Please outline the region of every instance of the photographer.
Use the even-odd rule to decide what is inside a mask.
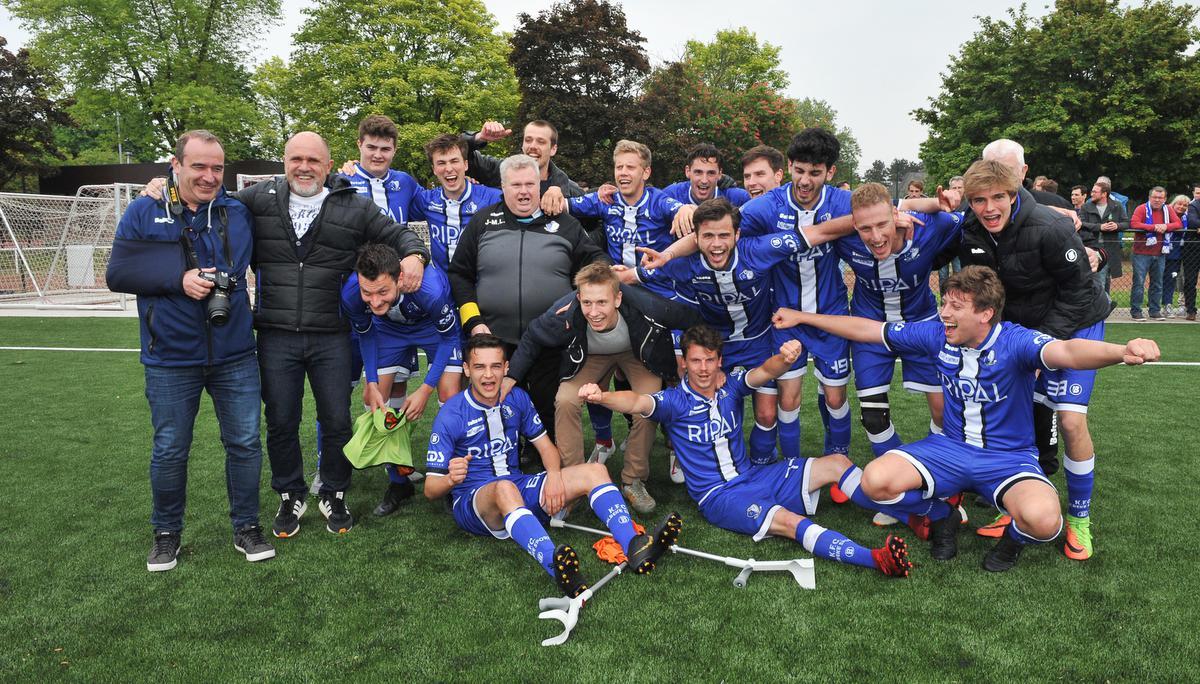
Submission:
[[[186,496],[187,464],[195,419],[204,389],[212,398],[226,454],[226,476],[235,547],[251,561],[265,560],[276,555],[259,526],[259,489],[262,454],[259,435],[260,382],[245,275],[252,253],[252,219],[246,207],[223,191],[224,152],[220,141],[208,131],[197,130],[183,134],[177,142],[167,194],[161,201],[142,196],[131,203],[118,225],[106,278],[111,290],[138,295],[141,354],[154,433],[150,467],[154,542],[146,563],[149,572],[174,569],[180,545]]]

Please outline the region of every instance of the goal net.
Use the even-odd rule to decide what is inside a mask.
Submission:
[[[140,186],[127,183],[99,186],[81,186],[74,197],[9,193],[0,193],[0,307],[69,308],[126,308],[127,296],[108,291],[104,277],[117,224],[126,207],[138,194]]]

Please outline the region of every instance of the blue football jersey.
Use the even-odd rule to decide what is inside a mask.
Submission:
[[[350,183],[357,193],[366,196],[374,201],[382,213],[398,223],[405,223],[409,220],[408,211],[413,198],[422,188],[410,175],[404,172],[390,169],[384,178],[377,178],[356,163],[354,174],[342,174]]]
[[[751,465],[746,455],[742,427],[744,398],[758,390],[748,383],[746,369],[738,368],[727,374],[725,382],[716,392],[714,399],[710,400],[691,389],[685,376],[680,384],[653,394],[654,408],[646,417],[661,424],[671,439],[678,460],[684,471],[689,495],[700,504],[711,490],[748,471]]]
[[[934,260],[943,250],[960,242],[963,215],[957,212],[928,215],[913,212],[914,216],[926,224],[914,227],[913,234],[898,253],[878,262],[857,233],[835,240],[834,245],[837,255],[851,267],[856,277],[850,307],[852,315],[882,321],[920,321],[936,319],[938,315],[937,303],[929,284],[929,280]]]
[[[614,193],[613,204],[605,204],[599,199],[598,192],[570,199],[570,213],[577,217],[602,218],[607,240],[608,255],[614,263],[633,268],[639,264],[642,255],[636,251],[636,247],[648,247],[661,251],[670,246],[675,239],[670,232],[672,221],[682,205],[657,188],[646,187],[640,199],[634,204],[628,204],[621,193]]]
[[[342,288],[341,307],[358,339],[368,382],[378,382],[376,350],[381,343],[392,340],[405,344],[417,345],[438,339],[438,351],[435,357],[430,359],[425,383],[435,387],[460,339],[457,311],[452,298],[447,278],[441,270],[431,265],[425,269],[420,288],[414,293],[402,293],[385,316],[375,316],[361,297],[357,272],[353,273]]]
[[[1045,364],[1041,351],[1055,338],[1008,322],[996,323],[978,349],[947,344],[943,323],[930,321],[909,323],[902,321],[882,324],[882,341],[891,350],[934,358],[943,389],[944,402],[943,427],[945,436],[978,447],[999,450],[1027,449],[1034,447],[1033,416],[1033,394],[1036,370],[1051,371]]]
[[[429,227],[431,262],[446,273],[462,232],[475,213],[502,200],[502,193],[498,188],[467,182],[464,191],[458,200],[447,198],[442,187],[419,191],[413,198],[409,213],[409,221],[426,221]]]
[[[662,191],[670,197],[683,204],[694,205],[700,204],[692,197],[690,181],[679,181],[668,186]],[[740,207],[750,201],[751,197],[747,191],[741,188],[735,187],[724,189],[716,186],[712,198],[723,197],[736,207]]]
[[[428,476],[446,476],[451,458],[471,456],[465,479],[451,491],[455,499],[468,489],[485,484],[500,476],[519,474],[519,436],[533,441],[546,433],[545,429],[527,393],[521,388],[513,388],[498,406],[486,406],[474,397],[473,389],[469,388],[452,397],[439,409],[431,430],[426,462]]]
[[[745,238],[738,241],[724,269],[713,269],[701,252],[670,261],[660,269],[649,270],[639,267],[638,276],[644,283],[673,284],[679,296],[697,305],[704,321],[718,331],[725,341],[742,341],[758,338],[769,330],[774,309],[770,287],[772,272],[776,267],[808,247],[796,234],[781,233],[757,238]]]

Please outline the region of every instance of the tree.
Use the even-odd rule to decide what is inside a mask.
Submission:
[[[149,0],[3,0],[4,4],[34,36],[30,52],[37,63],[54,71],[74,100],[68,111],[87,135],[73,137],[78,147],[71,151],[81,160],[114,161],[118,142],[138,159],[153,159],[169,152],[180,134],[192,128],[208,128],[223,139],[227,154],[235,159],[250,154],[259,120],[247,83],[248,74],[242,65],[262,28],[280,17],[279,0],[175,0],[166,3]]]
[[[745,27],[718,31],[713,41],[708,43],[691,40],[687,41],[683,60],[694,66],[705,83],[710,87],[734,91],[747,89],[757,83],[761,83],[778,92],[785,91],[789,84],[788,76],[780,67],[780,47],[765,42],[760,45],[756,35]]]
[[[306,20],[293,37],[288,93],[294,105],[292,114],[298,126],[312,129],[325,136],[333,148],[335,159],[356,158],[357,125],[367,114],[382,113],[396,121],[400,131],[395,165],[421,177],[429,177],[428,166],[421,147],[439,133],[476,128],[486,119],[510,120],[519,101],[515,74],[506,62],[508,49],[502,36],[496,33],[496,22],[481,0],[327,0],[305,10]]]
[[[882,160],[877,159],[872,162],[871,167],[862,175],[862,182],[872,182],[886,185],[889,183],[886,165]]]
[[[628,28],[621,6],[602,0],[572,0],[558,3],[535,16],[519,14],[519,24],[511,39],[512,51],[509,58],[519,82],[522,99],[517,122],[542,119],[552,122],[559,130],[558,158],[574,177],[596,183],[612,176],[611,151],[617,140],[626,136],[634,120],[644,114],[636,111],[636,97],[651,66],[642,47],[645,40],[639,33]]]
[[[259,132],[259,147],[267,158],[282,158],[284,144],[289,136],[296,130],[294,118],[295,105],[291,88],[292,75],[284,61],[278,57],[273,57],[258,65],[251,78],[251,88],[260,113],[263,125]]]
[[[914,174],[920,173],[924,171],[923,165],[919,162],[909,160],[901,158],[895,158],[887,167],[887,177],[891,187],[892,192],[895,197],[903,197],[907,189],[906,185],[909,178]]]
[[[832,182],[836,184],[845,181],[853,183],[857,180],[857,170],[861,154],[861,147],[850,130],[837,124],[836,113],[826,101],[810,98],[805,98],[797,102],[797,119],[796,130],[808,127],[821,127],[833,133],[839,140],[841,147],[837,170]]]
[[[1138,195],[1155,183],[1181,188],[1193,179],[1200,154],[1200,60],[1195,52],[1197,7],[1159,0],[1124,9],[1114,0],[1058,0],[1052,13],[1040,19],[1031,18],[1024,9],[1008,11],[1008,20],[982,18],[980,29],[952,60],[939,94],[930,100],[930,106],[913,112],[915,119],[929,127],[930,135],[920,148],[933,178],[945,178],[965,170],[989,141],[1006,136],[1024,145],[1031,173],[1052,176],[1068,187],[1076,183],[1090,184],[1099,173],[1111,176],[1120,188]]]
[[[53,85],[52,78],[30,63],[29,52],[23,49],[14,54],[6,48],[7,40],[0,36],[0,188],[6,187],[19,178],[24,186],[24,177],[45,173],[51,169],[53,161],[63,159],[64,155],[55,138],[55,126],[68,126],[72,123],[68,115],[47,94]]]

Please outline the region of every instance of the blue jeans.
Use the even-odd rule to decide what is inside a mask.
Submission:
[[[1161,299],[1163,307],[1173,306],[1173,301],[1180,275],[1183,271],[1182,262],[1177,251],[1173,259],[1164,259],[1164,266],[1163,283]],[[1176,247],[1177,250],[1181,248]]]
[[[225,473],[231,520],[235,530],[258,522],[261,461],[259,368],[255,355],[212,367],[145,367],[146,395],[149,403],[154,434],[150,466],[150,480],[153,504],[151,523],[155,530],[178,532],[182,530],[186,498],[187,464],[202,392],[206,390],[212,399],[226,455]]]
[[[1147,306],[1151,316],[1159,315],[1162,297],[1162,285],[1164,266],[1164,258],[1160,255],[1154,255],[1132,254],[1133,278],[1130,295],[1130,313],[1135,316],[1141,313],[1146,276],[1149,275],[1150,282]]]
[[[299,436],[305,379],[306,375],[315,400],[317,416],[321,426],[321,456],[319,466],[322,494],[349,489],[352,469],[342,450],[352,434],[349,405],[352,376],[351,341],[348,332],[308,333],[274,329],[258,331],[257,342],[262,378],[262,391],[267,427],[267,450],[272,472],[271,487],[280,494],[291,493],[300,497],[307,495]]]

